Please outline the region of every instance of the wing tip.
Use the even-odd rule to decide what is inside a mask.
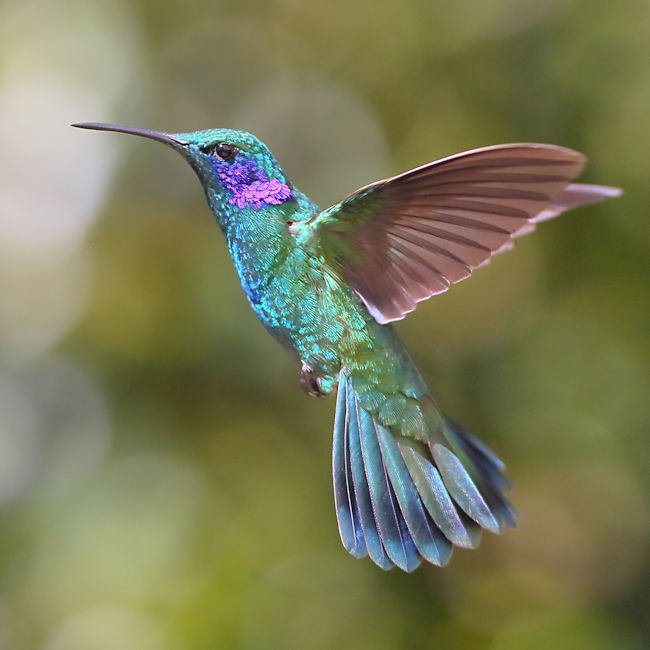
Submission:
[[[576,184],[574,185],[570,185],[568,189],[575,187],[581,188],[584,191],[592,193],[594,197],[600,197],[593,200],[605,200],[611,198],[616,198],[624,194],[624,192],[622,188],[611,186],[584,184]]]

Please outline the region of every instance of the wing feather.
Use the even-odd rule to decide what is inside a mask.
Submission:
[[[310,227],[319,234],[327,256],[332,259],[361,297],[375,318],[382,323],[400,319],[421,301],[444,291],[490,261],[492,256],[512,247],[513,239],[534,230],[536,223],[554,217],[568,209],[619,195],[621,190],[602,186],[569,183],[581,173],[586,160],[582,154],[565,148],[541,144],[511,144],[479,149],[455,155],[362,188],[331,208],[317,215]]]

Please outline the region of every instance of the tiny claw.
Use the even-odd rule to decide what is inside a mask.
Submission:
[[[302,388],[308,395],[316,397],[322,397],[329,393],[323,389],[322,377],[309,365],[304,361],[301,361],[300,385]]]

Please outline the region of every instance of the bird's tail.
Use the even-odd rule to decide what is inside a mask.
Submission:
[[[483,443],[450,421],[445,422],[444,443],[420,443],[392,433],[359,405],[356,393],[348,376],[343,371],[340,376],[333,438],[333,472],[335,503],[341,539],[345,548],[356,557],[368,555],[380,568],[389,569],[396,565],[407,572],[416,569],[422,558],[436,565],[445,565],[449,560],[453,545],[474,549],[479,542],[482,527],[498,534],[504,527],[515,525],[515,511],[503,494],[510,486],[502,473],[504,465]]]

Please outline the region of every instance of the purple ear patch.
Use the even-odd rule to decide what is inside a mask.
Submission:
[[[249,206],[256,210],[268,205],[279,205],[294,198],[289,186],[285,183],[275,178],[269,179],[265,172],[259,169],[253,160],[240,157],[232,163],[216,160],[213,164],[223,186],[232,193],[229,203],[241,209]]]

